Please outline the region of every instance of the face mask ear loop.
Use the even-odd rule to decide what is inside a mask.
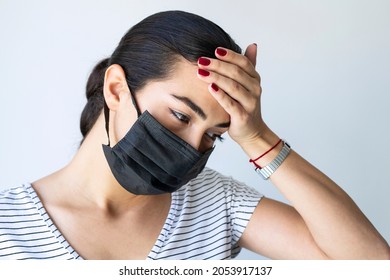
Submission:
[[[106,103],[106,101],[104,101],[104,111],[105,123],[105,127],[108,139],[108,146],[110,146],[109,128],[109,109]]]
[[[107,105],[106,101],[104,101],[104,109],[105,125],[105,129],[107,134],[108,140],[108,146],[110,146],[109,128],[109,109]],[[132,102],[136,110],[138,118],[141,114],[141,113],[135,99],[133,95],[130,90],[130,94]]]
[[[130,94],[132,102],[136,110],[138,118],[139,116],[140,118],[141,113],[134,97],[131,90],[130,89]]]

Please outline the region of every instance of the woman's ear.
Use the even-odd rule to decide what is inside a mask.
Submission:
[[[124,94],[129,95],[129,88],[127,84],[125,72],[121,66],[117,64],[113,64],[107,68],[104,79],[103,94],[108,107],[111,111],[116,111],[119,105],[121,97]]]

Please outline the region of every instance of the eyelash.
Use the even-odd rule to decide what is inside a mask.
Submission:
[[[183,123],[188,124],[190,121],[190,117],[187,116],[183,114],[178,112],[171,109],[170,110],[172,115],[178,120]],[[221,142],[222,142],[226,139],[220,135],[216,134],[212,134],[206,133],[207,137],[213,141],[217,140]]]
[[[186,123],[184,124],[188,124],[190,121],[190,117],[187,116],[183,114],[178,112],[171,109],[170,110],[172,115],[181,122]]]
[[[211,134],[206,133],[207,137],[209,137],[212,141],[219,140],[217,141],[222,142],[226,139],[220,135],[216,134],[209,135]]]

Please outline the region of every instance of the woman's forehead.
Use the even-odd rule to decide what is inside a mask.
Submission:
[[[184,59],[177,62],[174,66],[171,77],[168,78],[166,82],[171,83],[173,92],[171,93],[178,96],[183,99],[182,97],[189,99],[206,113],[214,111],[222,112],[226,113],[224,110],[215,99],[208,90],[209,84],[203,81],[198,78],[198,69],[197,64],[188,61]]]
[[[146,84],[145,88],[140,91],[148,92],[147,94],[152,102],[160,102],[164,99],[171,99],[175,100],[179,103],[185,105],[200,116],[206,116],[210,120],[222,122],[227,122],[230,120],[229,116],[219,103],[215,99],[211,94],[208,89],[209,84],[199,79],[197,73],[198,68],[196,63],[191,63],[183,58],[178,60],[173,66],[169,77],[156,81],[152,81]],[[156,96],[157,93],[160,96]]]

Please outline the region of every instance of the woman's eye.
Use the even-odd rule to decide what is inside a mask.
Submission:
[[[180,121],[186,124],[188,124],[190,122],[190,118],[186,115],[179,112],[175,111],[171,109],[170,112],[171,110],[172,115]]]
[[[220,134],[206,133],[207,137],[213,141],[217,140],[221,142],[225,141],[224,140],[224,139]]]

